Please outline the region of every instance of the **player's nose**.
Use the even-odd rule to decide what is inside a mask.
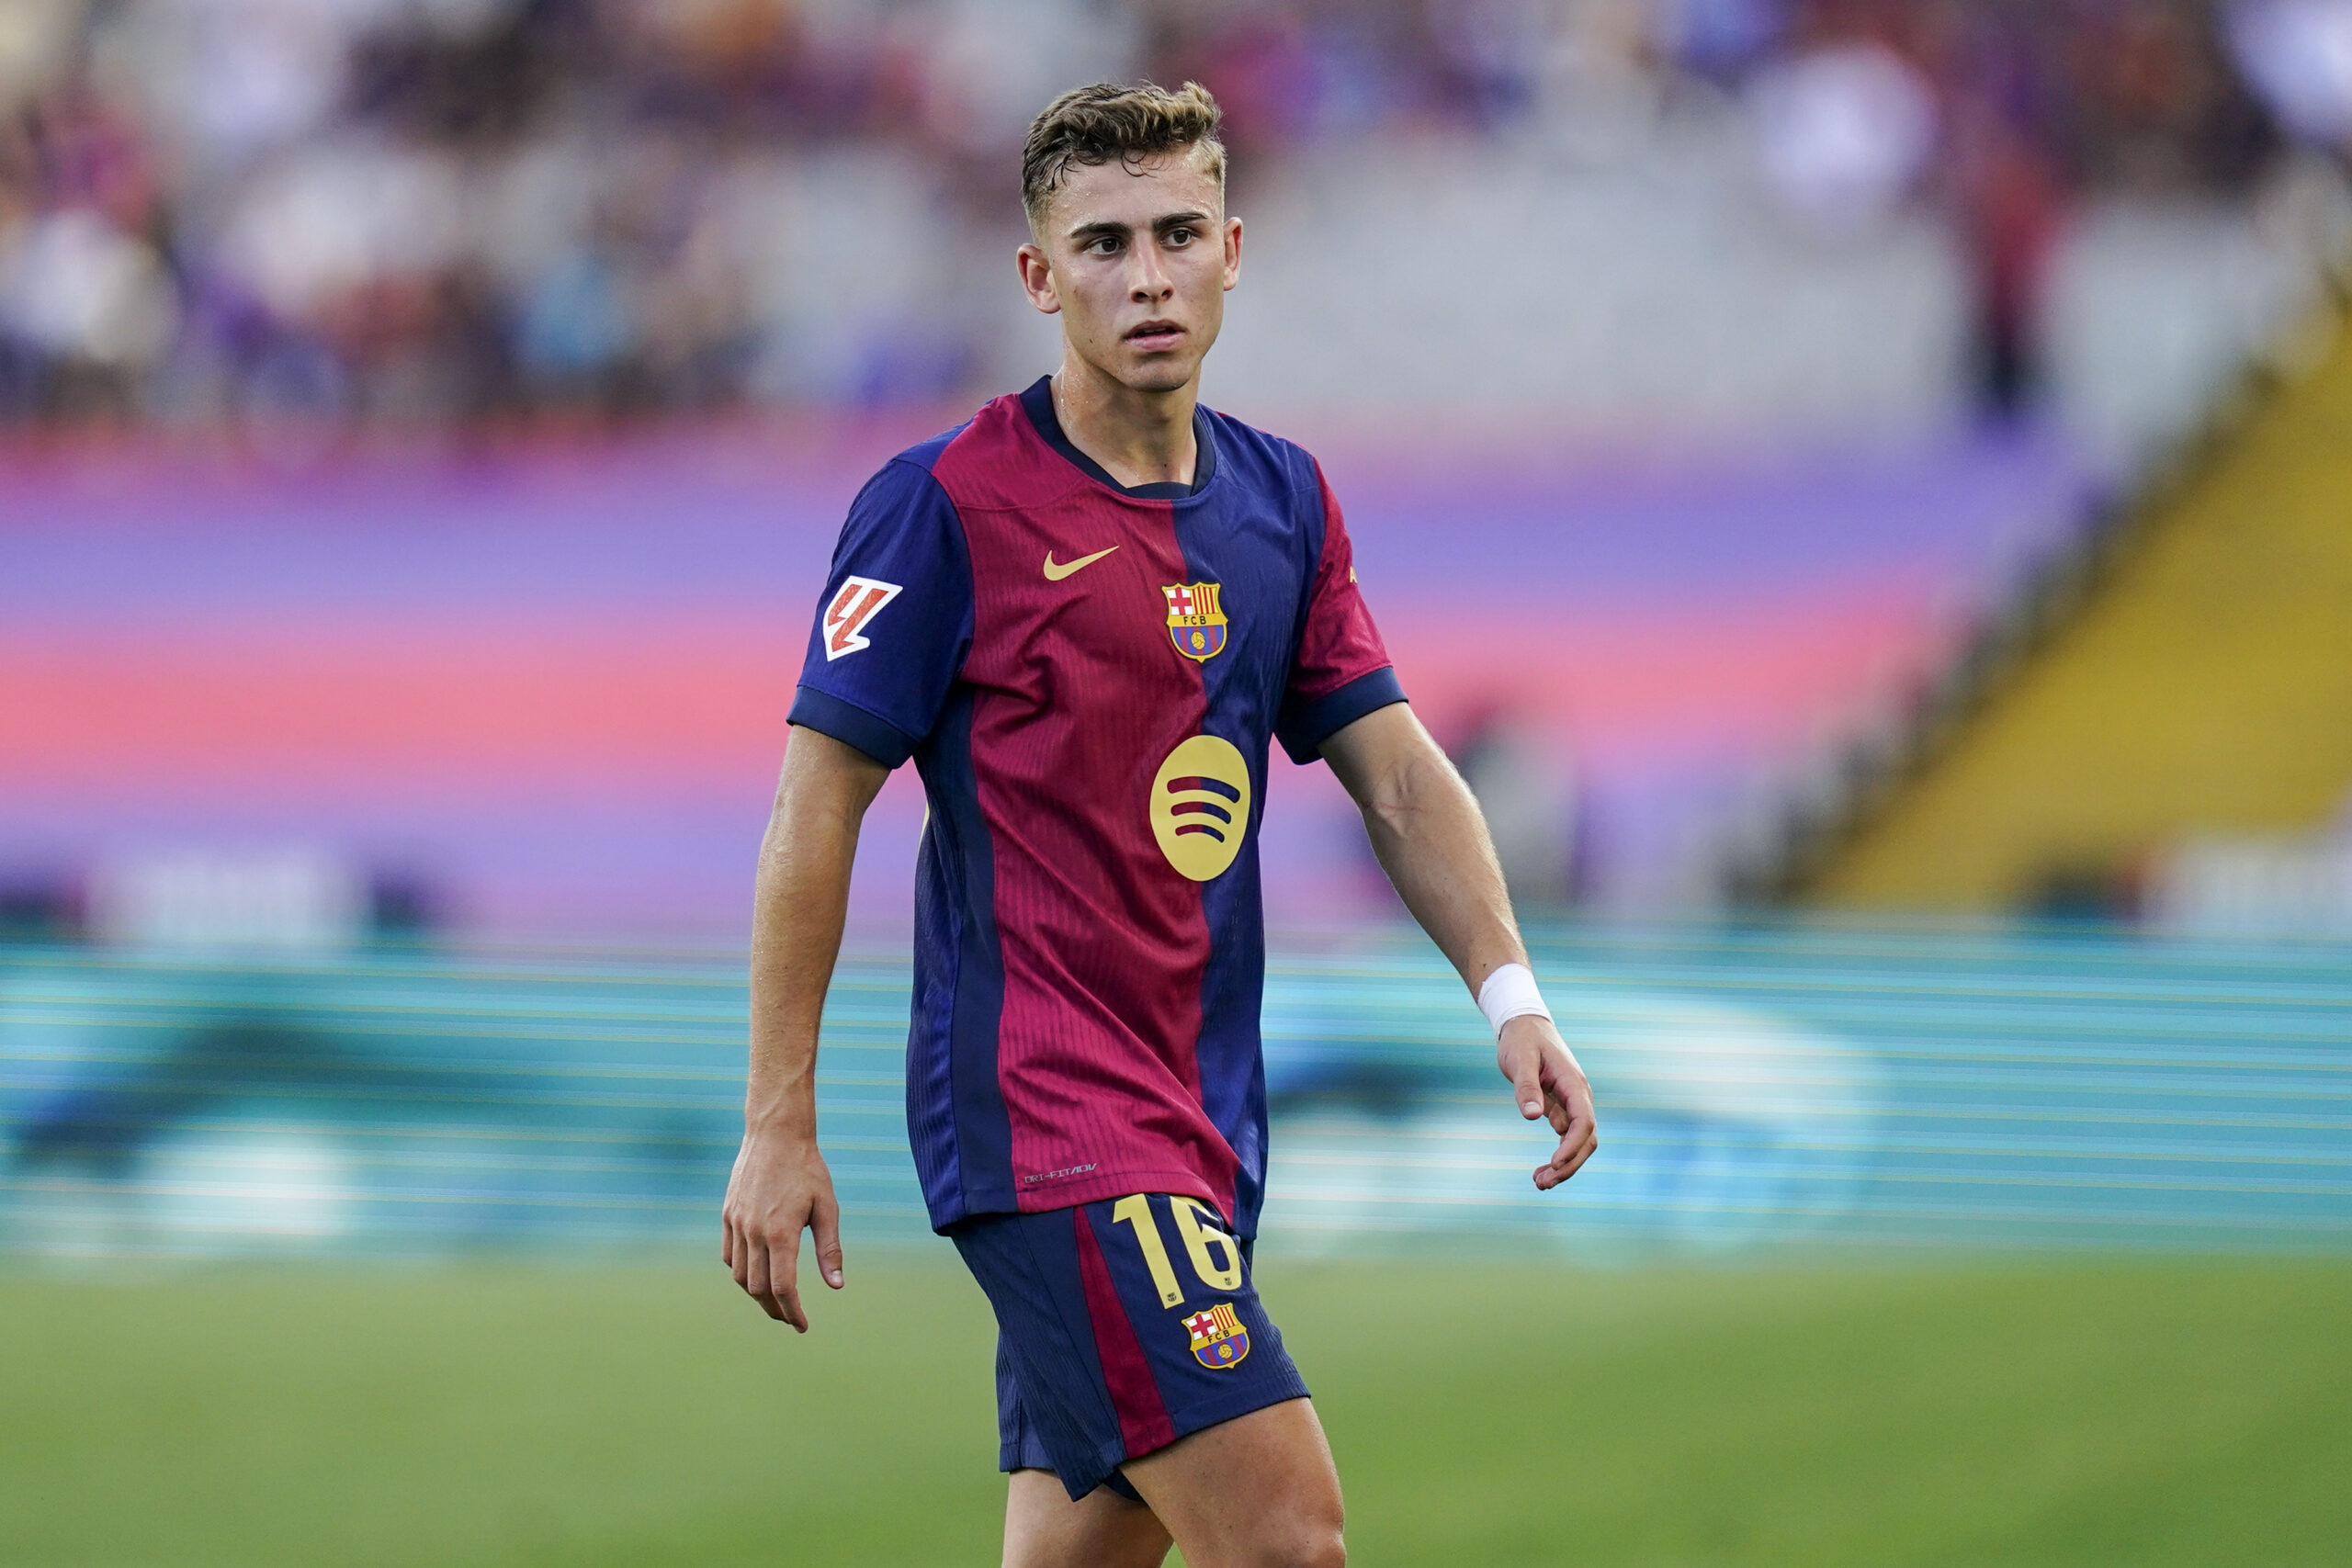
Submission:
[[[1151,246],[1137,247],[1136,266],[1131,281],[1131,299],[1140,303],[1156,303],[1172,297],[1173,283]]]

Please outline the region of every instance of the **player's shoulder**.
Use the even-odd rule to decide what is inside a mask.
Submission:
[[[893,454],[865,480],[849,509],[852,528],[863,522],[869,524],[912,521],[936,513],[939,521],[952,514],[955,508],[943,485],[939,468],[943,455],[968,434],[975,421],[968,420]]]
[[[868,483],[910,484],[920,476],[927,479],[933,474],[944,453],[970,429],[975,421],[967,420],[905,448],[892,456],[876,472]]]
[[[840,550],[864,549],[936,551],[957,532],[956,508],[933,472],[941,454],[965,429],[961,425],[899,451],[873,472],[851,502],[842,531]]]
[[[949,467],[967,468],[976,457],[984,460],[1021,444],[1019,439],[1026,423],[1016,394],[1005,394],[989,400],[966,420],[894,455],[875,475],[874,481],[908,482],[912,473],[946,480]]]
[[[1212,423],[1218,448],[1217,456],[1222,471],[1240,481],[1269,492],[1320,496],[1321,472],[1315,457],[1298,443],[1260,429],[1238,419],[1204,405],[1204,412]]]

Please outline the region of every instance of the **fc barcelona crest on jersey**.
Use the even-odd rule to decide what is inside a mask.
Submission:
[[[1249,1334],[1229,1302],[1183,1319],[1190,1337],[1192,1353],[1205,1367],[1217,1371],[1233,1367],[1248,1356],[1250,1346]]]
[[[1228,624],[1220,604],[1220,584],[1208,581],[1162,587],[1167,601],[1169,635],[1178,653],[1202,663],[1220,653],[1227,645]]]

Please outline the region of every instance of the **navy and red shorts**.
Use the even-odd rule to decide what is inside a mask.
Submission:
[[[1116,1469],[1193,1432],[1308,1393],[1253,1288],[1249,1243],[1235,1240],[1214,1208],[1192,1199],[1151,1193],[1036,1213],[981,1215],[958,1223],[948,1233],[993,1307],[999,1323],[1000,1468],[1052,1470],[1074,1500],[1106,1483],[1122,1495],[1136,1495]]]

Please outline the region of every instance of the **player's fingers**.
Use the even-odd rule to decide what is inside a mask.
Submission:
[[[752,1272],[753,1257],[751,1235],[738,1224],[730,1223],[729,1227],[731,1242],[731,1254],[728,1260],[731,1274],[740,1288],[755,1296],[759,1293],[753,1288]]]
[[[840,1237],[840,1213],[837,1201],[829,1196],[820,1200],[812,1214],[811,1226],[820,1272],[830,1288],[840,1290],[844,1283],[842,1249]]]
[[[735,1276],[740,1287],[772,1317],[778,1316],[770,1293],[766,1257],[763,1249],[750,1233],[746,1232],[738,1247]]]
[[[731,1215],[722,1210],[721,1227],[722,1234],[720,1259],[730,1270],[734,1268],[737,1250],[736,1226]]]
[[[1565,1182],[1577,1174],[1599,1149],[1597,1137],[1586,1141],[1573,1156],[1563,1165],[1556,1168],[1558,1182]]]
[[[1589,1109],[1580,1108],[1572,1119],[1570,1128],[1563,1134],[1562,1146],[1564,1150],[1582,1154],[1597,1145],[1597,1125],[1595,1118]]]
[[[1512,1083],[1514,1099],[1523,1117],[1532,1121],[1544,1113],[1544,1090],[1540,1055],[1524,1048],[1523,1041],[1498,1044],[1497,1062],[1499,1071]]]
[[[1593,1115],[1589,1087],[1572,1066],[1562,1061],[1547,1059],[1544,1065],[1543,1078],[1551,1124],[1555,1132],[1566,1135],[1579,1118],[1589,1122]]]
[[[1585,1155],[1585,1145],[1592,1142],[1592,1122],[1579,1122],[1559,1136],[1559,1145],[1538,1171],[1538,1187],[1555,1187],[1569,1179],[1569,1175]]]
[[[802,1334],[808,1332],[808,1323],[801,1303],[797,1288],[797,1274],[799,1237],[797,1227],[788,1240],[771,1235],[767,1250],[772,1298],[778,1316]]]
[[[1571,1178],[1598,1148],[1596,1125],[1589,1117],[1580,1117],[1563,1137],[1552,1158],[1535,1171],[1535,1183],[1539,1189],[1548,1190]]]

